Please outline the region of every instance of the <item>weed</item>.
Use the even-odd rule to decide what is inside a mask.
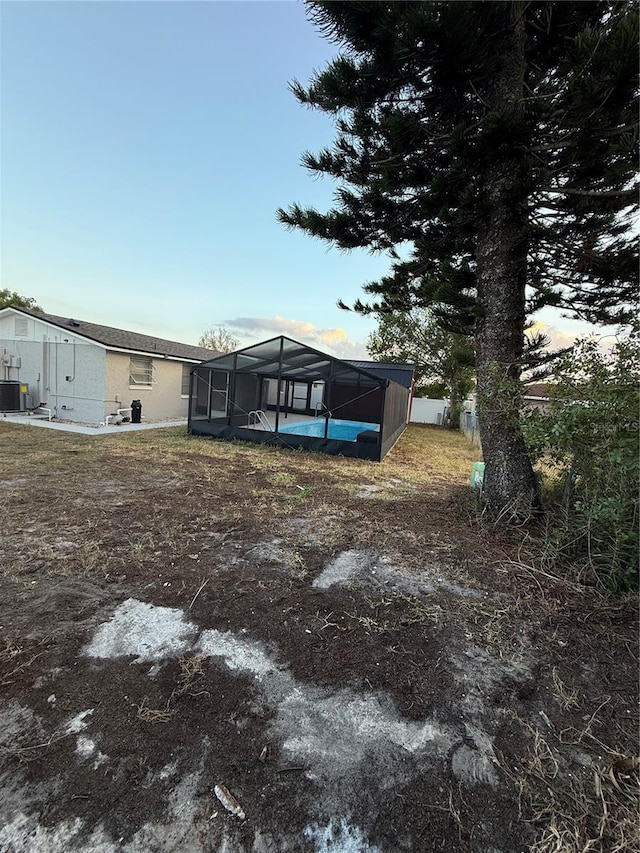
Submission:
[[[269,476],[268,479],[273,485],[280,486],[290,486],[296,484],[296,478],[292,473],[283,471],[277,471]]]
[[[500,756],[501,769],[519,786],[521,817],[531,823],[539,832],[530,850],[536,853],[640,853],[640,837],[638,833],[638,759],[613,751],[600,742],[598,748],[608,756],[603,766],[570,770],[562,750],[562,741],[553,742],[552,734],[544,736],[516,714],[510,714],[530,737],[529,758],[514,769]],[[587,734],[587,730],[577,734],[577,742],[581,742]]]
[[[580,707],[579,694],[577,690],[568,688],[562,680],[558,672],[557,668],[554,667],[552,672],[553,694],[555,699],[563,710],[567,711],[571,709]]]
[[[137,706],[137,716],[141,721],[151,723],[164,723],[169,722],[175,712],[170,706],[170,700],[167,701],[165,708],[155,709],[148,707],[147,703],[148,699],[145,696],[142,703]]]

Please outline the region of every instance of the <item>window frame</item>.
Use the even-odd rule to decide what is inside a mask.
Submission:
[[[153,358],[149,356],[135,356],[131,355],[129,362],[129,389],[141,389],[152,388],[154,383],[154,369]],[[141,376],[145,376],[148,381],[136,381],[136,375]],[[136,361],[139,363],[136,369],[134,363]],[[144,362],[145,366],[141,366]]]
[[[185,398],[188,399],[190,395],[191,371],[194,366],[193,364],[183,362],[182,365],[181,388],[181,398]]]

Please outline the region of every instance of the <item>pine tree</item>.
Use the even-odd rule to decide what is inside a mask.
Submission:
[[[450,397],[451,427],[459,427],[461,406],[466,396],[474,387],[474,354],[470,337],[442,329],[429,309],[414,308],[409,311],[401,311],[382,313],[377,317],[378,324],[367,340],[367,350],[374,359],[385,361],[413,362],[415,366],[414,378],[416,396],[429,385],[442,384],[442,396]]]
[[[564,308],[572,316],[602,323],[628,321],[636,295],[637,252],[628,236],[629,212],[636,203],[638,14],[636,5],[625,2],[534,2],[306,2],[311,22],[342,46],[342,52],[305,87],[298,83],[291,85],[299,102],[334,115],[338,134],[332,147],[303,157],[303,165],[313,173],[330,175],[339,181],[334,208],[325,214],[296,204],[277,213],[282,222],[345,249],[364,247],[391,255],[391,273],[363,286],[370,300],[352,306],[363,313],[431,306],[444,327],[474,334],[482,445],[486,466],[486,499],[493,512],[523,511],[537,500],[535,478],[519,427],[519,392],[527,317],[546,304]]]

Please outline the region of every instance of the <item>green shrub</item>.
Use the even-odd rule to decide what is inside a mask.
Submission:
[[[551,503],[549,543],[553,546],[555,559],[577,561],[587,569],[592,580],[613,590],[622,590],[637,585],[637,572],[640,555],[638,529],[639,429],[639,397],[640,335],[637,328],[606,352],[592,339],[580,341],[559,363],[547,411],[532,411],[524,417],[523,427],[528,444],[543,479],[543,492]]]

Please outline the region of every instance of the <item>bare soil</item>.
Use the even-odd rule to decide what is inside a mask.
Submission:
[[[494,531],[478,517],[467,483],[476,452],[461,436],[412,426],[382,464],[190,437],[176,428],[105,437],[81,436],[0,423],[0,852],[210,851],[221,853],[394,853],[398,851],[473,851],[499,853],[637,850],[638,611],[634,597],[612,597],[557,576],[540,561],[539,530]]]

